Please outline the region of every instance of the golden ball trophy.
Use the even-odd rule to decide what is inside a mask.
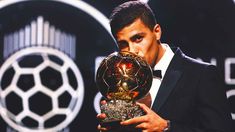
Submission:
[[[145,115],[145,113],[136,103],[137,100],[145,96],[149,91],[151,87],[152,83],[152,79],[153,77],[151,68],[145,60],[141,57],[133,53],[129,52],[114,52],[104,59],[101,63],[97,71],[96,77],[96,81],[98,89],[105,98],[107,103],[101,105],[101,113],[106,113],[106,118],[100,122],[103,125],[112,125],[121,121],[140,116]]]

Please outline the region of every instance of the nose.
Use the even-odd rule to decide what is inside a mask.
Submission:
[[[137,54],[138,54],[138,48],[133,44],[129,44],[129,52],[131,52]]]
[[[135,44],[129,44],[129,52],[131,52],[135,54],[141,56],[139,57],[144,57],[144,53],[142,51],[141,47]]]

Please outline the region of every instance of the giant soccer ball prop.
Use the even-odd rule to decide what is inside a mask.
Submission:
[[[18,51],[6,60],[3,64],[0,70],[0,112],[3,118],[10,126],[18,131],[27,132],[25,131],[38,132],[58,131],[68,126],[77,115],[83,102],[84,90],[83,82],[81,74],[74,62],[66,55],[58,50],[50,48],[37,47],[28,48]]]
[[[135,100],[139,99],[146,95],[150,89],[150,88],[152,84],[152,71],[150,67],[144,59],[132,53],[128,52],[116,52],[110,55],[102,61],[97,71],[96,82],[98,86],[99,90],[103,96],[109,99]]]

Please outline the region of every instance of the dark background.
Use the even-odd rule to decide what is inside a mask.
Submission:
[[[97,92],[96,86],[94,81],[95,71],[95,58],[99,56],[105,56],[116,50],[117,50],[115,43],[108,32],[95,19],[79,9],[68,5],[57,2],[53,2],[49,0],[45,1],[32,1],[26,2],[20,2],[0,9],[0,50],[3,51],[3,38],[4,34],[12,32],[29,23],[39,15],[41,15],[53,24],[61,28],[65,31],[76,34],[77,40],[76,58],[75,62],[80,70],[82,74],[85,87],[85,98],[81,110],[75,119],[68,127],[72,132],[79,131],[96,131],[97,124],[96,115],[93,104],[94,98]],[[149,0],[149,4],[155,13],[158,22],[161,26],[163,32],[162,37],[162,42],[166,42],[171,46],[178,46],[188,55],[194,58],[199,58],[210,63],[212,58],[216,60],[216,63],[224,79],[225,63],[226,58],[235,58],[235,2],[232,0]],[[108,17],[114,7],[123,2],[126,2],[123,0],[84,0],[84,1],[100,11],[107,17]],[[235,96],[230,96],[229,101],[232,112],[235,113]],[[3,120],[0,120],[0,131],[2,132],[6,131],[6,125]],[[226,90],[235,90],[235,84],[226,84]],[[231,78],[235,78],[235,63],[231,67]],[[0,58],[1,65],[3,64],[4,60],[1,55]]]

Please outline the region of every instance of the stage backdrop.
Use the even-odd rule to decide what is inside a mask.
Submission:
[[[104,57],[117,50],[115,42],[110,32],[108,17],[114,7],[125,1],[111,0],[5,0],[1,0],[0,3],[0,105],[0,131],[3,132],[27,131],[38,132],[56,131],[67,132],[87,131],[91,132],[95,131],[98,123],[96,116],[99,111],[99,103],[101,96],[96,87],[94,79],[96,70],[100,62]],[[201,60],[217,65],[226,84],[227,96],[231,106],[233,119],[235,120],[235,28],[235,14],[234,10],[235,4],[234,0],[199,0],[195,1],[183,0],[143,0],[149,4],[156,14],[157,20],[161,25],[163,32],[162,42],[166,42],[171,46],[179,46],[188,55]]]

